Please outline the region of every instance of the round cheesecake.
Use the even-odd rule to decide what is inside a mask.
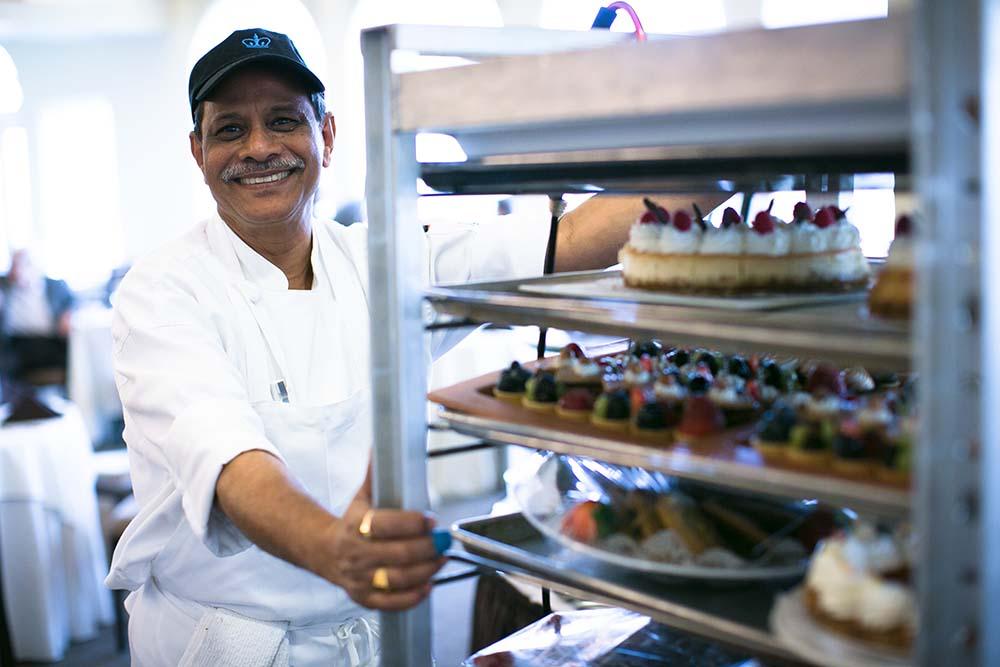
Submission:
[[[728,217],[730,223],[718,228],[710,225],[687,224],[691,217],[681,210],[671,222],[667,213],[661,209],[659,217],[648,212],[631,228],[629,241],[619,253],[626,286],[646,289],[698,293],[783,292],[805,290],[836,291],[860,288],[867,285],[870,275],[868,263],[860,248],[858,230],[842,216],[835,218],[829,210],[816,221],[803,218],[787,224],[762,211],[757,217],[752,227],[733,221],[734,211]]]

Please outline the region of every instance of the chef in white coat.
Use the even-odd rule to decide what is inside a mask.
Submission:
[[[129,590],[131,660],[142,667],[186,665],[377,665],[376,610],[402,610],[417,604],[430,593],[430,578],[444,564],[431,536],[433,521],[420,512],[371,508],[367,475],[372,444],[368,360],[369,329],[365,225],[343,227],[312,217],[320,169],[329,165],[336,127],[323,105],[323,86],[285,35],[262,29],[238,30],[202,57],[192,70],[188,92],[195,124],[190,149],[217,203],[217,214],[163,249],[137,262],[120,285],[113,328],[115,374],[125,413],[125,433],[139,513],[123,535],[115,552],[107,585]],[[564,270],[609,265],[642,205],[631,199],[597,201],[566,217],[557,267]],[[516,243],[498,241],[497,227],[487,226],[463,240],[431,245],[426,280],[502,277],[514,270]]]

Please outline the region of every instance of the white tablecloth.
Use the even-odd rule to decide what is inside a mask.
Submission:
[[[0,427],[0,562],[5,612],[17,660],[59,661],[71,641],[95,638],[99,625],[111,623],[113,616],[110,593],[102,584],[108,567],[94,487],[95,480],[90,439],[79,411],[72,404],[59,404],[62,418],[18,423]],[[7,416],[7,406],[0,408],[0,418]]]
[[[107,431],[110,421],[121,417],[122,408],[113,376],[112,360],[111,309],[96,304],[79,309],[73,314],[68,342],[68,393],[70,400],[78,406],[93,441],[100,442],[110,435]]]

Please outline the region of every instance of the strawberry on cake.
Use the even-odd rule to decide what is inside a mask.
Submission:
[[[837,291],[866,287],[870,275],[867,261],[861,251],[859,233],[840,209],[832,206],[813,211],[804,201],[796,204],[794,222],[786,223],[771,215],[770,210],[759,212],[748,227],[734,209],[726,208],[721,226],[717,228],[681,209],[672,216],[667,210],[646,199],[647,209],[631,229],[629,241],[620,252],[625,284],[630,287],[682,292],[727,293],[812,290]]]

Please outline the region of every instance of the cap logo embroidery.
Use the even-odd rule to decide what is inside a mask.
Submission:
[[[265,49],[269,47],[271,41],[270,38],[266,37],[261,38],[255,33],[252,38],[248,38],[241,40],[245,47],[251,49]]]

